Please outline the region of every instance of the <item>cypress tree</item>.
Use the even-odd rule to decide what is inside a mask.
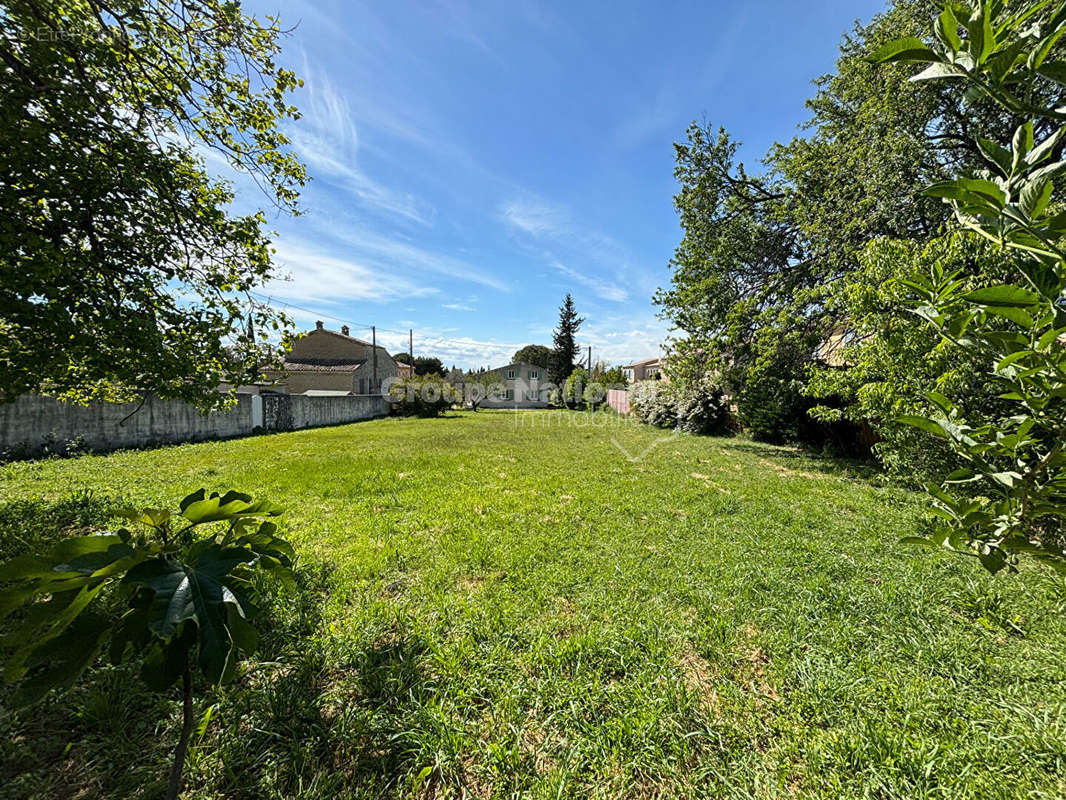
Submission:
[[[578,317],[571,295],[568,293],[560,309],[559,322],[558,328],[553,332],[553,342],[554,346],[549,374],[550,381],[561,387],[573,369],[574,361],[580,349],[575,339],[580,326],[584,322],[584,318]]]

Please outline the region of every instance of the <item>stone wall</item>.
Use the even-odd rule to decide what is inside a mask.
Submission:
[[[388,403],[383,397],[320,397],[297,395],[256,395],[240,394],[234,407],[228,410],[203,414],[187,403],[149,397],[139,409],[137,403],[92,403],[86,406],[65,403],[54,398],[33,395],[20,397],[14,403],[0,404],[0,457],[29,457],[65,451],[73,447],[97,451],[105,451],[157,444],[192,442],[235,437],[258,431],[290,430],[343,423],[384,416],[388,413]]]

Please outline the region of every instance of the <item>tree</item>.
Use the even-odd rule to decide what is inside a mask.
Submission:
[[[1021,555],[1035,558],[1066,574],[1062,519],[1066,517],[1066,291],[1066,212],[1053,202],[1056,178],[1066,173],[1062,152],[1066,134],[1066,63],[1057,59],[1056,45],[1066,30],[1066,7],[1037,3],[1016,7],[986,0],[946,3],[927,42],[912,36],[885,44],[870,57],[874,63],[917,63],[925,67],[910,80],[938,86],[947,80],[964,85],[972,97],[982,96],[1023,119],[1009,138],[975,138],[985,164],[929,186],[925,195],[944,200],[961,228],[1017,258],[1015,273],[998,284],[971,290],[963,276],[935,265],[930,273],[909,281],[914,309],[951,348],[981,360],[1009,406],[1006,410],[982,409],[968,417],[944,394],[925,392],[929,412],[902,417],[900,421],[944,440],[965,465],[928,487],[939,521],[931,536],[908,539],[977,558],[988,571],[1014,570]]]
[[[577,313],[571,296],[568,292],[559,313],[559,323],[553,335],[553,346],[552,357],[549,373],[550,381],[560,387],[573,371],[574,361],[579,352],[579,346],[576,341],[576,336],[581,324],[585,321]]]
[[[598,379],[608,388],[623,388],[627,386],[628,381],[622,368],[617,366],[605,370]]]
[[[446,372],[443,362],[438,357],[415,356],[413,361],[407,352],[397,353],[393,358],[399,363],[407,364],[413,366],[415,375],[423,376],[430,375],[439,375],[443,376]]]
[[[972,133],[1013,131],[1011,117],[985,98],[966,98],[963,86],[914,83],[897,71],[879,69],[867,60],[868,52],[894,38],[923,30],[936,7],[932,0],[901,0],[844,39],[835,73],[819,78],[805,135],[770,149],[763,174],[753,174],[736,161],[737,143],[723,130],[704,124],[690,127],[686,141],[675,145],[679,191],[675,199],[684,234],[671,262],[672,284],[655,295],[664,315],[683,333],[668,355],[676,378],[696,380],[708,373],[720,374],[738,405],[741,418],[760,438],[781,439],[802,437],[812,399],[805,396],[819,345],[839,326],[848,324],[826,298],[857,275],[865,245],[876,237],[924,239],[935,234],[948,217],[948,211],[920,189],[982,159]]]
[[[275,63],[282,31],[275,17],[263,24],[242,13],[239,3],[220,0],[39,2],[12,0],[1,7],[0,57],[3,61],[0,186],[0,402],[41,390],[78,401],[132,398],[146,391],[211,407],[226,400],[215,390],[221,382],[239,384],[260,367],[252,340],[286,327],[285,317],[249,293],[275,275],[263,212],[239,216],[229,206],[235,195],[228,182],[210,176],[204,164],[207,153],[254,180],[277,209],[297,213],[298,190],[307,178],[279,125],[299,114],[285,99],[300,81]]]
[[[512,359],[512,363],[526,363],[546,369],[550,368],[552,357],[552,350],[546,346],[533,344],[525,346],[516,352]]]
[[[585,399],[585,391],[589,384],[589,376],[584,367],[579,366],[574,368],[563,384],[561,399],[563,404],[569,408],[578,408]]]

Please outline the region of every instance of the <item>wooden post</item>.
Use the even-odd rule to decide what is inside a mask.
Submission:
[[[376,326],[372,326],[372,379],[371,394],[374,394],[377,390],[378,364],[376,342]]]

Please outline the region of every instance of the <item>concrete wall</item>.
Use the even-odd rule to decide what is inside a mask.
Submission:
[[[365,419],[386,416],[389,410],[389,402],[383,396],[354,396],[322,397],[295,395],[289,395],[291,419],[293,428],[297,429],[340,424]]]
[[[610,407],[621,414],[629,414],[630,408],[628,390],[610,389],[607,392],[607,402]]]
[[[205,415],[189,404],[149,397],[139,409],[137,403],[94,403],[84,406],[65,403],[50,397],[24,395],[12,403],[0,404],[0,455],[18,457],[65,451],[70,444],[97,451],[139,447],[151,444],[191,442],[227,438],[249,434],[255,430],[287,430],[344,423],[387,415],[388,402],[382,397],[320,397],[240,394],[234,408]]]

